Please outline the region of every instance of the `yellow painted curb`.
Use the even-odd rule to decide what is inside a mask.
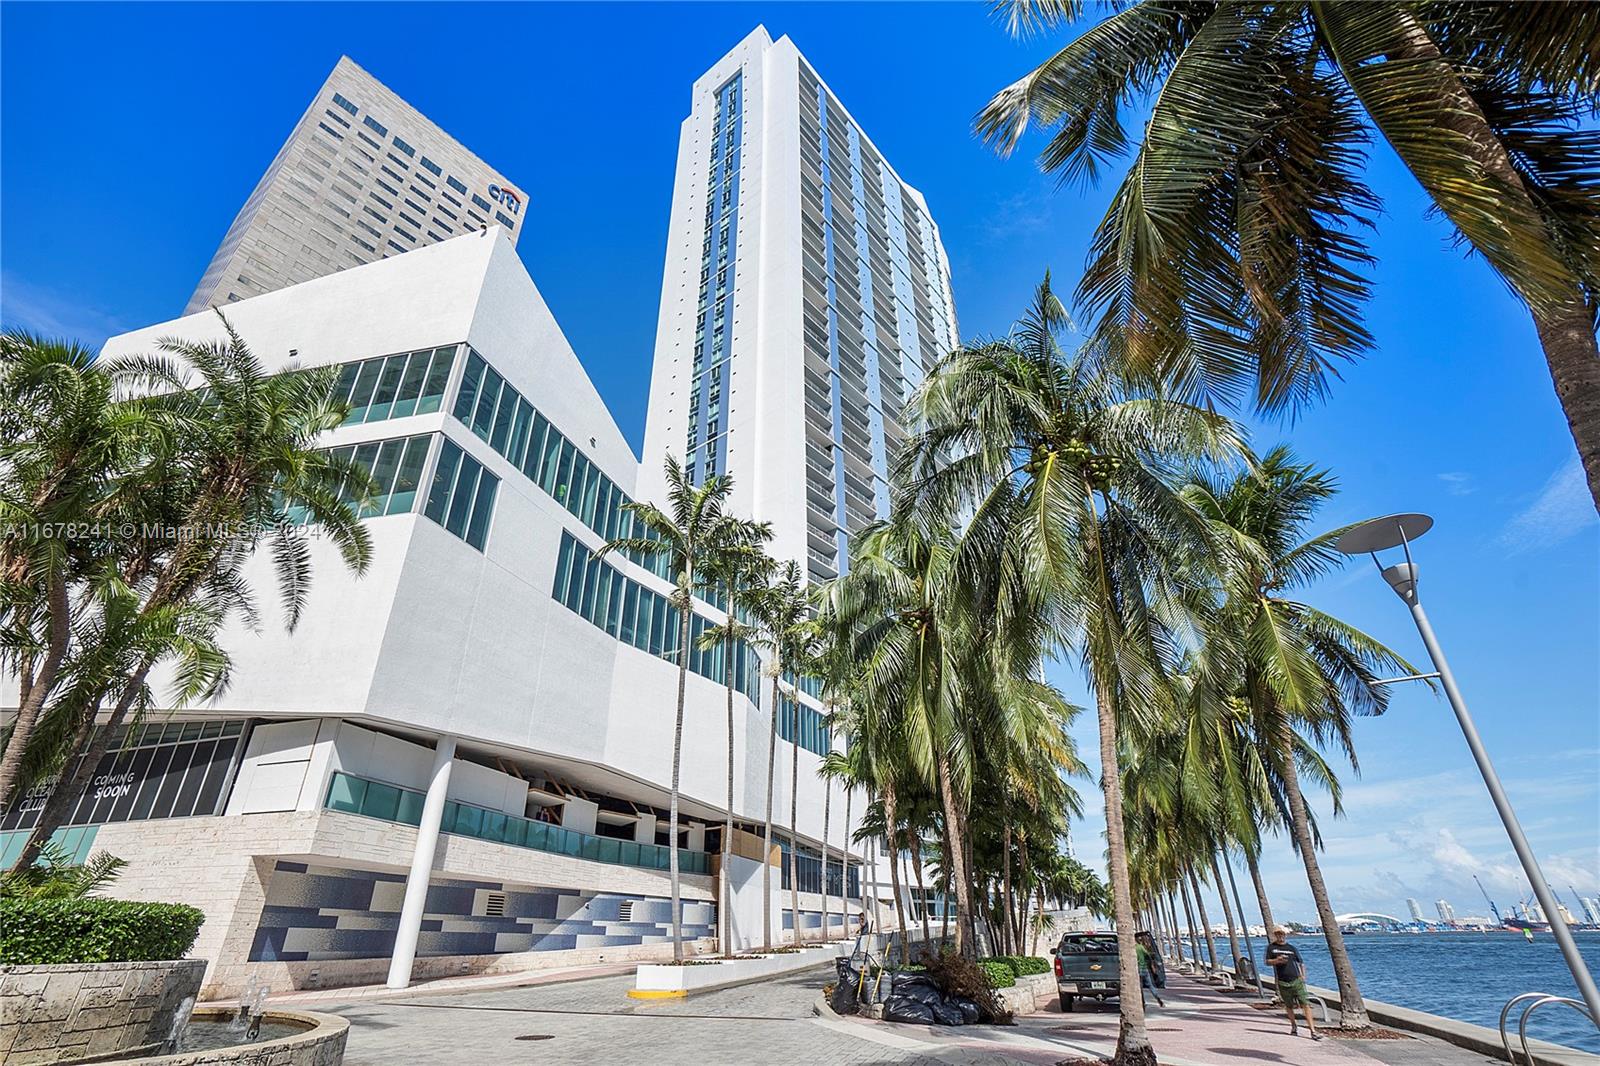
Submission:
[[[682,989],[672,990],[644,990],[634,989],[627,992],[628,997],[638,999],[649,999],[682,998],[686,997],[687,991]]]

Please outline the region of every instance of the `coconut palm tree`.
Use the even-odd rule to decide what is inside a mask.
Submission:
[[[790,559],[775,570],[767,587],[754,594],[750,602],[755,633],[754,642],[768,652],[762,669],[770,678],[768,757],[764,827],[763,890],[763,948],[773,947],[771,908],[771,854],[774,838],[773,810],[779,718],[783,702],[780,686],[782,675],[797,653],[809,615],[809,601],[804,577],[797,563]],[[791,818],[789,866],[792,893],[793,939],[798,944],[801,931],[801,917],[798,906],[796,871],[794,864],[798,843]],[[793,738],[798,749],[798,730]]]
[[[727,805],[722,836],[721,860],[719,864],[719,945],[725,955],[733,955],[730,870],[732,851],[735,786],[735,720],[736,658],[740,650],[750,645],[758,634],[755,627],[746,621],[752,590],[765,588],[775,563],[760,550],[760,544],[770,538],[770,523],[758,523],[756,541],[749,550],[731,551],[703,568],[703,572],[713,573],[726,598],[726,617],[724,623],[706,628],[698,642],[703,651],[721,647],[724,656],[727,726]]]
[[[674,589],[670,600],[678,615],[678,685],[670,786],[669,841],[673,948],[675,961],[682,961],[681,894],[678,839],[680,774],[687,680],[691,650],[690,638],[694,596],[736,565],[734,559],[752,560],[771,531],[757,523],[737,518],[724,510],[733,485],[730,477],[718,474],[695,486],[674,456],[665,458],[667,511],[649,502],[630,502],[622,506],[633,518],[631,535],[613,538],[595,552],[596,559],[617,550],[645,559],[666,558]]]
[[[352,484],[358,504],[370,494],[370,477],[317,448],[323,434],[341,424],[347,410],[335,392],[337,371],[330,367],[269,374],[219,311],[227,339],[209,343],[169,340],[158,343],[161,356],[123,360],[114,368],[118,381],[138,394],[124,403],[139,411],[149,429],[140,443],[137,504],[151,520],[121,555],[105,560],[91,580],[92,615],[85,619],[73,677],[56,682],[64,697],[48,712],[70,722],[70,740],[55,755],[61,772],[16,863],[29,865],[78,799],[122,725],[155,702],[145,679],[163,660],[175,663],[177,701],[218,694],[227,682],[228,662],[215,638],[231,615],[257,625],[253,597],[241,570],[258,549],[266,550],[274,566],[286,627],[293,629],[306,603],[312,572],[309,542],[289,519],[296,514],[319,527],[353,573],[362,574],[371,559],[371,539],[340,485]],[[97,715],[109,700],[107,720],[96,728]]]
[[[1178,579],[1201,560],[1228,552],[1171,486],[1173,464],[1188,460],[1232,458],[1242,450],[1233,424],[1219,415],[1130,386],[1094,349],[1068,355],[1058,344],[1068,317],[1046,278],[1028,312],[1007,338],[956,350],[936,366],[911,401],[916,420],[925,427],[910,443],[897,472],[902,506],[911,511],[973,516],[963,529],[957,567],[969,574],[997,560],[1002,592],[993,609],[997,630],[1043,618],[1058,645],[1076,651],[1096,697],[1112,891],[1122,971],[1121,1022],[1116,1063],[1153,1063],[1139,991],[1118,755],[1120,729],[1172,702],[1167,679],[1188,592]]]
[[[1184,498],[1234,544],[1230,592],[1213,644],[1217,663],[1232,658],[1236,672],[1224,669],[1219,680],[1248,713],[1251,731],[1282,790],[1290,827],[1312,891],[1339,986],[1342,1025],[1359,1028],[1367,1023],[1364,1004],[1316,856],[1318,843],[1300,783],[1307,740],[1336,745],[1356,765],[1350,734],[1351,714],[1379,714],[1386,708],[1387,690],[1374,683],[1380,674],[1416,674],[1418,670],[1379,642],[1354,627],[1295,599],[1290,594],[1345,562],[1333,545],[1342,528],[1309,538],[1305,532],[1318,507],[1337,491],[1331,474],[1298,461],[1286,447],[1270,451],[1251,473],[1233,477],[1197,472],[1183,491]]]
[[[1361,177],[1375,129],[1471,250],[1482,256],[1528,306],[1593,495],[1600,507],[1600,361],[1595,332],[1600,274],[1600,138],[1585,120],[1600,103],[1600,24],[1587,4],[1408,3],[1401,0],[1303,0],[1291,3],[1223,2],[1198,6],[1145,0],[1117,9],[990,101],[977,120],[983,137],[1008,153],[1031,123],[1052,131],[1040,163],[1065,179],[1095,183],[1133,147],[1132,160],[1095,235],[1078,296],[1094,318],[1093,334],[1127,362],[1154,373],[1193,396],[1250,397],[1263,412],[1287,411],[1323,394],[1339,365],[1374,346],[1362,320],[1373,260],[1363,235],[1382,204]],[[1075,0],[1000,0],[1017,32],[1078,20],[1087,6]],[[1148,100],[1151,112],[1130,136],[1123,112]]]

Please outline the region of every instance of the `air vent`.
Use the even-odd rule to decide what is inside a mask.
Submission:
[[[619,907],[618,921],[626,923],[632,921],[633,900],[624,900]]]
[[[504,917],[506,898],[504,893],[491,892],[485,896],[485,915],[492,917]]]

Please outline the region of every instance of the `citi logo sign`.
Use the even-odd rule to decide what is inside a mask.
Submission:
[[[511,190],[491,183],[488,190],[491,199],[506,206],[512,214],[518,214],[520,210],[520,197]]]

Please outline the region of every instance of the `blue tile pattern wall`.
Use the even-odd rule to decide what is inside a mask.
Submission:
[[[820,931],[822,927],[822,911],[802,910],[802,934]],[[853,929],[860,912],[853,908],[846,916],[835,909],[829,912],[829,925],[831,930],[839,930],[844,926],[847,916]],[[785,907],[782,912],[782,930],[792,930],[794,926],[793,910]]]
[[[429,887],[418,947],[418,956],[474,955],[668,943],[671,935],[670,900],[665,897],[624,895],[587,890],[435,878]],[[404,889],[405,875],[280,861],[276,864],[250,953],[250,961],[301,961],[387,957],[392,951]],[[687,940],[715,935],[715,904],[684,901],[683,934]]]

